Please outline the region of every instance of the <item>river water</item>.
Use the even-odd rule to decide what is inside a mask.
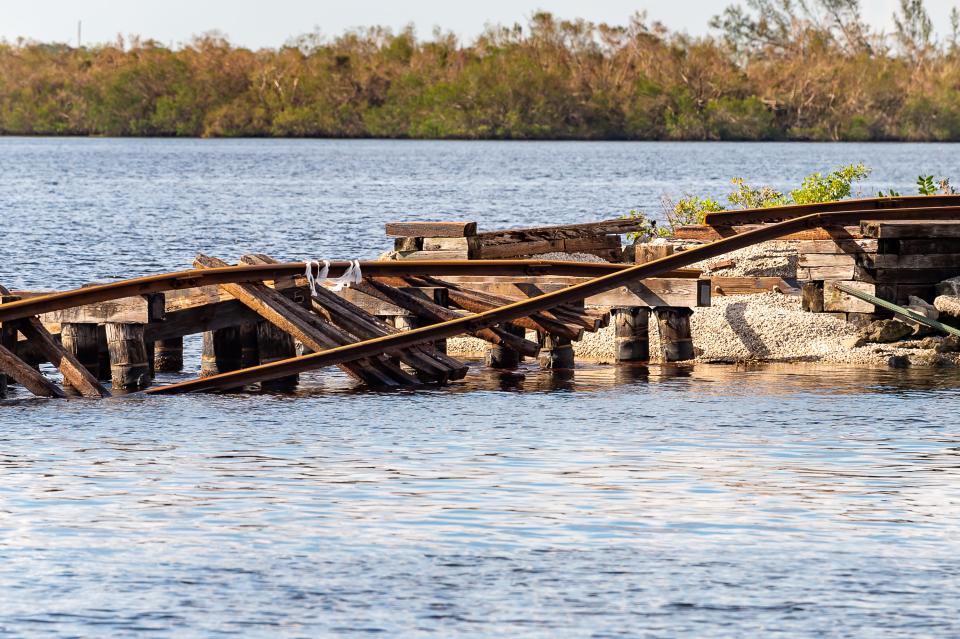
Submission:
[[[581,367],[563,376],[528,367],[502,375],[475,365],[465,381],[443,390],[383,393],[358,390],[337,370],[304,375],[297,395],[236,395],[45,401],[18,392],[0,406],[0,636],[510,636],[535,637],[691,636],[957,636],[960,598],[960,375],[950,371],[888,371],[809,366]],[[907,194],[918,172],[960,176],[960,155],[950,145],[910,145],[101,140],[0,138],[1,283],[11,288],[58,288],[185,267],[199,250],[229,259],[258,250],[282,259],[371,257],[388,247],[381,224],[389,219],[474,218],[482,228],[599,219],[636,207],[657,214],[662,193],[725,193],[730,176],[787,188],[811,171],[861,159],[875,170],[864,191],[893,187]],[[189,343],[186,378],[199,367],[195,340]]]

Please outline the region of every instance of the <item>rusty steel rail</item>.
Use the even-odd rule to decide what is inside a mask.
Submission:
[[[890,209],[879,211],[863,211],[810,214],[726,238],[646,263],[634,266],[556,291],[487,311],[425,327],[360,342],[308,355],[208,377],[150,389],[144,392],[151,395],[161,395],[235,388],[251,383],[279,378],[381,353],[387,350],[408,347],[513,320],[566,303],[577,301],[641,279],[655,277],[668,271],[801,230],[846,222],[857,223],[863,219],[904,219],[904,209]],[[927,208],[922,215],[932,215]]]
[[[2,305],[0,309],[0,323],[79,306],[139,295],[213,285],[252,283],[305,274],[306,265],[304,261],[272,265],[245,265],[206,269],[195,269],[143,277],[36,296]],[[405,261],[377,261],[359,262],[363,275],[400,277],[425,275],[432,276],[466,275],[483,276],[546,276],[591,277],[624,270],[629,267],[622,264],[534,260],[409,260]],[[329,277],[341,276],[351,263],[346,261],[330,262]],[[701,271],[686,269],[668,273],[671,278],[698,278]]]
[[[909,210],[920,210],[932,208],[955,209],[954,216],[960,211],[960,195],[935,195],[933,196],[902,196],[886,198],[871,198],[844,200],[832,202],[716,212],[706,214],[704,224],[716,228],[724,228],[765,223],[773,223],[817,213],[827,213],[894,209]]]

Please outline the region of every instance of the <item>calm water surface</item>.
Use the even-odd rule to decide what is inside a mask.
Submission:
[[[305,375],[297,396],[235,395],[55,402],[30,399],[21,393],[0,404],[0,636],[512,636],[535,637],[691,636],[958,636],[960,593],[960,375],[947,371],[893,371],[806,367],[582,367],[565,377],[528,368],[503,376],[476,366],[466,381],[440,391],[381,393],[359,391],[337,371]],[[381,223],[399,218],[470,218],[487,227],[606,218],[637,207],[657,213],[662,192],[724,193],[730,175],[787,187],[812,170],[861,159],[876,169],[870,186],[908,191],[917,172],[960,176],[960,155],[949,145],[835,145],[92,140],[0,139],[1,283],[14,288],[58,288],[187,266],[198,250],[230,259],[256,249],[282,258],[371,257],[387,247]],[[198,366],[196,339],[188,342],[189,376]]]

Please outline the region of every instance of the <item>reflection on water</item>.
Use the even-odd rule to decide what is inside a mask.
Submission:
[[[296,395],[217,395],[53,401],[31,399],[21,392],[0,405],[0,636],[351,636],[698,637],[709,636],[957,636],[960,589],[960,453],[958,375],[953,371],[851,369],[809,366],[584,367],[559,375],[527,366],[509,374],[474,367],[467,379],[447,388],[382,393],[360,390],[337,369],[304,375]],[[382,224],[398,217],[474,218],[486,229],[615,217],[634,207],[656,214],[662,192],[722,195],[735,175],[784,190],[812,171],[861,160],[874,168],[872,187],[910,192],[917,173],[958,174],[960,157],[952,145],[507,143],[262,140],[57,140],[0,138],[1,283],[12,288],[58,288],[187,266],[198,251],[231,259],[253,250],[291,259],[372,257],[388,246]],[[186,343],[187,371],[163,383],[196,375],[200,341]]]
[[[869,636],[958,633],[953,609],[960,593],[955,539],[960,531],[960,440],[953,417],[960,406],[956,375],[942,371],[841,369],[811,366],[583,366],[564,376],[528,366],[506,374],[476,365],[467,379],[446,389],[381,393],[357,390],[337,371],[306,375],[297,396],[240,394],[63,402],[18,400],[0,406],[0,628],[11,635],[130,634],[169,629],[174,633],[309,636],[336,634],[539,636],[817,634]]]

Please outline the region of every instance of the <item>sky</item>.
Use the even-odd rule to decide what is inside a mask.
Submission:
[[[632,13],[645,8],[651,20],[659,20],[672,29],[695,34],[706,33],[709,19],[733,0],[649,0],[641,3],[622,0],[486,0],[482,2],[459,2],[448,0],[407,0],[402,2],[379,0],[139,0],[0,0],[0,38],[13,42],[19,37],[40,41],[77,43],[77,22],[82,21],[82,39],[85,44],[114,41],[117,35],[135,34],[174,46],[189,40],[194,35],[213,30],[224,32],[234,44],[255,48],[280,46],[296,35],[316,31],[332,37],[352,27],[378,25],[399,29],[412,22],[421,37],[429,37],[435,25],[469,40],[481,32],[485,24],[524,24],[533,12],[543,9],[563,18],[579,17],[598,22],[625,24]],[[864,15],[873,25],[889,29],[898,0],[863,0]],[[942,32],[947,32],[949,10],[959,0],[927,0],[927,8]]]

